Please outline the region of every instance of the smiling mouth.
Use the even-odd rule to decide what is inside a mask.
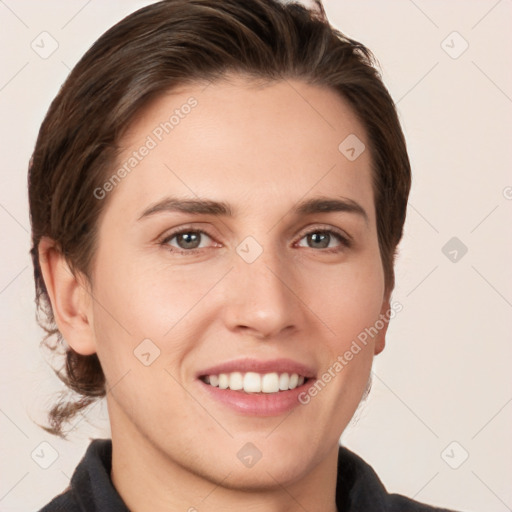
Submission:
[[[309,379],[296,373],[276,372],[261,374],[254,372],[232,372],[230,373],[221,373],[217,375],[205,375],[198,378],[204,383],[217,388],[250,393],[263,393],[272,394],[295,389],[308,381]]]

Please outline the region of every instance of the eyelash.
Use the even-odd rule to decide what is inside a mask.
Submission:
[[[317,250],[323,253],[337,253],[347,248],[351,248],[351,242],[348,237],[335,230],[327,228],[318,228],[318,227],[310,230],[303,234],[299,240],[299,241],[311,234],[316,233],[328,234],[335,237],[340,242],[340,246],[333,248],[327,248],[319,249]],[[162,246],[166,246],[173,253],[188,255],[193,255],[206,248],[187,249],[189,250],[179,249],[175,247],[170,247],[168,244],[172,239],[181,234],[190,233],[199,233],[207,236],[213,240],[214,238],[207,232],[201,229],[183,228],[166,235],[159,243]]]

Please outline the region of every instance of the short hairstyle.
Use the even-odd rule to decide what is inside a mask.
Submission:
[[[348,103],[366,131],[372,166],[372,179],[380,254],[384,271],[386,292],[390,294],[394,286],[394,261],[397,247],[402,235],[411,181],[410,165],[406,145],[393,100],[383,83],[373,53],[362,44],[347,37],[329,24],[320,1],[311,10],[300,4],[275,0],[164,0],[141,9],[128,16],[104,33],[85,54],[71,72],[52,103],[41,126],[29,168],[28,180],[32,241],[31,253],[34,269],[38,323],[47,333],[41,344],[54,351],[61,349],[66,362],[54,373],[79,397],[72,401],[63,394],[48,414],[49,426],[42,428],[63,438],[63,424],[105,393],[105,378],[97,354],[82,356],[65,344],[56,324],[39,262],[38,247],[42,236],[51,238],[74,272],[78,271],[89,280],[97,243],[98,218],[110,199],[98,200],[94,193],[113,172],[119,152],[119,142],[134,116],[150,101],[179,86],[220,79],[228,73],[236,73],[262,83],[293,79],[335,91]]]

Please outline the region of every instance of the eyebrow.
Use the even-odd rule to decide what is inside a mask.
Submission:
[[[220,217],[234,217],[234,211],[229,203],[204,199],[189,199],[173,197],[167,197],[162,200],[150,206],[140,215],[139,220],[158,213],[165,212],[179,212],[193,214],[213,215]],[[291,213],[297,216],[305,216],[317,213],[343,212],[359,215],[368,223],[368,215],[364,209],[359,203],[347,198],[332,198],[322,196],[302,201],[297,204],[291,209]]]

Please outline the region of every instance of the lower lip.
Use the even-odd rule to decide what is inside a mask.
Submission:
[[[228,389],[222,389],[207,384],[200,380],[198,382],[209,396],[239,413],[258,416],[276,416],[290,411],[301,404],[298,398],[300,394],[305,392],[314,383],[316,379],[310,379],[302,385],[292,390],[282,391],[275,393],[247,393],[243,391],[236,391]]]

